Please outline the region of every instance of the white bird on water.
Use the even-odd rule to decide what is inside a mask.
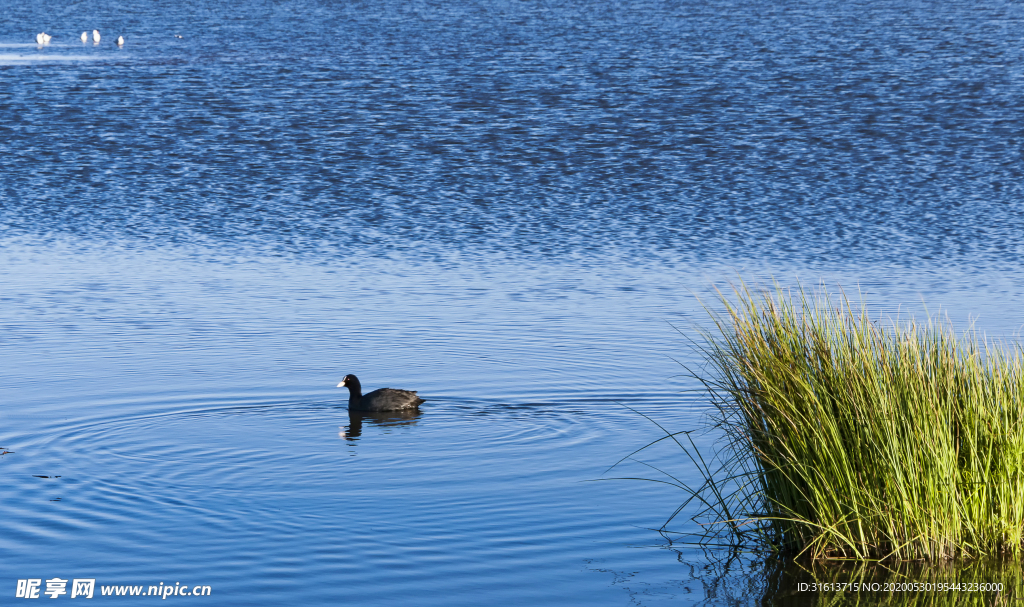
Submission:
[[[119,47],[124,45],[124,40],[123,36],[119,36],[117,39],[117,44]]]
[[[88,39],[88,35],[86,31],[83,31],[80,38],[83,43],[86,43]]]
[[[92,38],[94,43],[99,43],[101,39],[101,36],[99,30],[94,29],[92,33]]]
[[[36,35],[36,40],[37,44],[42,45],[48,44],[53,37],[43,32]]]

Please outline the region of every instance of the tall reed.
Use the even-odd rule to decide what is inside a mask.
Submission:
[[[1004,554],[1021,557],[1024,537],[1024,370],[1020,347],[1007,350],[991,346],[971,331],[957,335],[947,323],[930,318],[926,324],[872,321],[863,305],[855,310],[845,296],[833,299],[824,290],[794,295],[779,290],[754,292],[743,285],[735,290],[735,302],[723,296],[724,311],[716,315],[703,347],[708,369],[698,375],[710,392],[729,445],[728,477],[704,486],[721,502],[711,509],[729,516],[728,528],[739,536],[753,533],[779,550],[803,552],[815,558],[929,559]],[[733,481],[734,492],[723,494],[722,482]]]

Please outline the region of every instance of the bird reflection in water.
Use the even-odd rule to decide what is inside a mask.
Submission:
[[[379,411],[375,412],[348,410],[350,424],[342,428],[339,434],[339,438],[346,439],[354,439],[360,437],[364,422],[382,426],[399,426],[415,424],[422,413],[417,409],[407,409],[405,410]]]

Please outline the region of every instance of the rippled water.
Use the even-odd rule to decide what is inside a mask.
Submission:
[[[20,578],[96,578],[98,584],[209,584],[212,604],[652,604],[772,600],[774,573],[754,566],[731,568],[654,534],[682,497],[658,485],[599,480],[618,459],[658,436],[658,429],[620,405],[638,408],[673,428],[700,427],[703,401],[677,363],[700,364],[671,324],[690,331],[714,285],[737,279],[842,283],[882,313],[941,309],[962,327],[971,321],[994,336],[1013,336],[1022,324],[1016,305],[1024,288],[1020,98],[1024,95],[1024,10],[1011,2],[451,2],[27,3],[0,0],[0,407],[2,595]],[[407,419],[350,419],[336,382],[354,371],[367,387],[414,388],[428,399],[420,416]],[[656,451],[647,460],[692,480],[696,473],[671,451]],[[79,42],[81,30],[101,29],[100,45]],[[40,30],[55,36],[44,48],[31,43]]]

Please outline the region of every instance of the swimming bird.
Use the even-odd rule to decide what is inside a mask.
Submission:
[[[124,45],[124,40],[123,36],[119,36],[117,39],[117,44],[119,47]]]
[[[347,387],[350,393],[348,410],[367,411],[381,411],[415,409],[425,400],[418,397],[416,391],[411,391],[387,388],[378,389],[365,395],[361,394],[361,385],[356,375],[348,374],[337,387]]]
[[[88,37],[87,32],[83,31],[80,38],[83,43],[86,43],[88,39]]]
[[[101,39],[101,36],[99,30],[94,29],[92,33],[92,38],[94,43],[99,43]]]
[[[43,32],[36,34],[36,40],[37,44],[41,45],[48,44],[53,37]]]

